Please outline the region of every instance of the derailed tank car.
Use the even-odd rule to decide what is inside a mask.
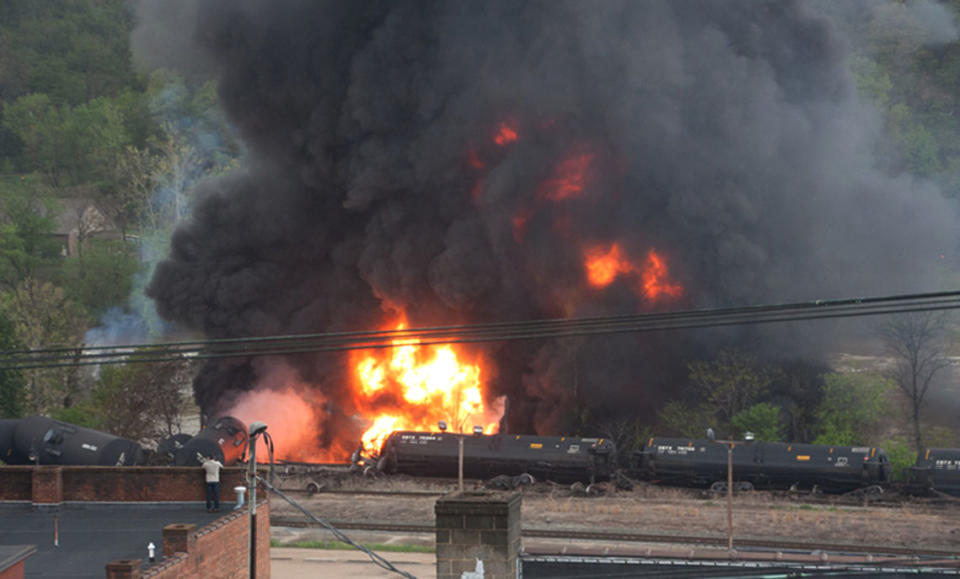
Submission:
[[[11,455],[17,455],[11,464],[21,464],[123,466],[141,465],[145,463],[145,456],[142,447],[134,441],[95,430],[66,423],[41,416],[33,416],[19,420],[14,430],[13,449]]]
[[[840,446],[756,441],[735,444],[732,454],[734,486],[774,489],[817,489],[827,492],[845,492],[889,482],[891,471],[889,460],[881,448],[862,446]],[[642,450],[635,454],[636,475],[643,480],[670,485],[723,487],[727,482],[728,446],[719,441],[678,438],[664,438],[652,437]]]
[[[205,456],[211,456],[226,466],[234,464],[243,460],[247,449],[248,435],[246,425],[240,420],[230,416],[225,416],[211,420],[207,427],[202,430],[194,437],[186,442],[178,441],[183,446],[174,451],[174,465],[179,466],[199,466]]]
[[[27,461],[14,451],[14,436],[15,430],[20,421],[17,419],[4,419],[0,421],[0,460],[7,464],[23,464]]]
[[[607,440],[595,438],[557,437],[526,435],[475,435],[463,434],[464,476],[470,478],[491,478],[501,475],[515,476],[528,473],[539,480],[551,480],[559,483],[588,482],[609,479],[614,467],[612,463],[613,445]],[[391,473],[401,473],[422,476],[456,477],[458,472],[458,434],[398,431],[391,434],[382,446],[378,469]]]
[[[929,490],[946,493],[955,496],[960,496],[960,449],[940,448],[928,448],[919,455],[911,474],[914,481],[922,486],[924,490]]]

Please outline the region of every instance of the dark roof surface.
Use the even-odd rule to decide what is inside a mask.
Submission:
[[[34,511],[30,505],[0,505],[0,546],[36,545],[37,551],[25,561],[26,576],[30,578],[104,578],[106,564],[114,560],[137,559],[147,560],[147,544],[153,541],[158,561],[162,555],[162,528],[169,524],[196,524],[198,529],[230,511],[233,503],[222,503],[221,513],[207,513],[203,502],[192,504],[157,504],[66,505],[58,511]],[[54,547],[55,518],[60,547]]]
[[[36,552],[36,547],[32,545],[0,545],[0,573],[7,570],[31,555]]]

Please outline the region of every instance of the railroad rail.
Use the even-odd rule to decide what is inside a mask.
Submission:
[[[525,538],[585,540],[590,541],[610,541],[644,543],[665,543],[724,547],[727,543],[727,536],[665,534],[626,532],[567,530],[534,527],[522,527],[521,536]],[[923,549],[881,545],[787,541],[771,539],[738,538],[736,544],[740,547],[786,551],[863,553],[868,554],[882,554],[913,557],[956,557],[957,551],[948,549]],[[407,533],[435,533],[435,525],[425,523],[367,522],[342,520],[338,521],[329,521],[331,525],[343,530],[377,531]],[[323,528],[319,524],[297,517],[270,515],[271,526],[306,528]]]

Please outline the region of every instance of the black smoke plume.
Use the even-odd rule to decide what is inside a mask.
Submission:
[[[822,3],[694,0],[637,2],[397,1],[156,0],[142,3],[134,44],[142,61],[216,75],[223,105],[250,148],[242,170],[199,186],[193,217],[176,231],[170,257],[159,266],[148,290],[162,316],[215,338],[382,328],[391,312],[404,311],[411,326],[551,318],[929,291],[938,257],[954,249],[954,209],[933,186],[885,172],[874,159],[883,126],[876,112],[860,103],[847,62],[849,45]],[[667,392],[683,382],[685,361],[746,340],[776,356],[827,344],[822,325],[508,343],[484,348],[497,369],[490,383],[492,394],[509,396],[507,427],[514,432],[569,432],[577,415],[650,417]],[[636,278],[624,275],[600,291],[585,282],[584,250],[615,243],[634,258],[654,249],[668,262],[670,280],[684,287],[682,296],[661,300],[636,291]],[[324,409],[326,437],[354,436],[364,427],[350,405],[348,369],[342,355],[305,355],[286,360]],[[197,400],[209,413],[228,408],[235,394],[259,387],[272,363],[269,359],[209,363],[195,384]],[[583,158],[582,191],[564,196],[556,190],[575,161]],[[516,132],[517,140],[501,145],[495,141],[503,125]]]

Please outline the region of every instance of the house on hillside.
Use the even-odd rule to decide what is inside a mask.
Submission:
[[[52,235],[63,245],[62,255],[69,257],[76,257],[85,243],[91,238],[108,239],[120,239],[122,234],[106,214],[97,205],[93,200],[86,198],[59,198],[57,202],[54,218],[55,227]]]

